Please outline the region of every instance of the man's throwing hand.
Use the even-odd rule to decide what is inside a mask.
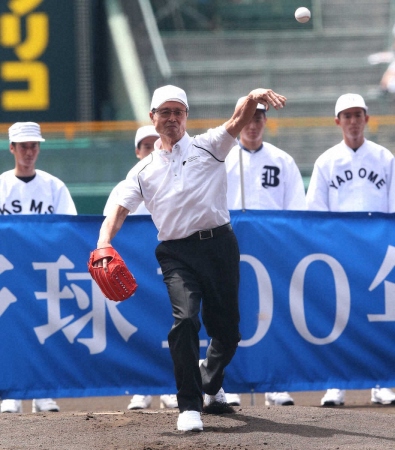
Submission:
[[[251,91],[248,97],[259,103],[263,104],[267,110],[272,106],[276,109],[280,109],[284,107],[286,103],[286,97],[273,91],[274,90],[261,88]]]

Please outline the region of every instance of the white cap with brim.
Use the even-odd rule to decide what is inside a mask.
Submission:
[[[138,129],[135,136],[135,147],[137,148],[140,142],[147,137],[151,137],[152,136],[156,137],[160,137],[158,133],[156,131],[154,126],[152,125],[146,125],[148,126],[143,126]]]
[[[259,110],[263,110],[261,111],[266,112],[266,107],[262,104],[258,103],[256,109]],[[239,98],[236,104],[236,108],[237,107],[248,97],[246,96],[244,96],[240,98]]]
[[[367,113],[368,109],[362,96],[358,94],[349,93],[343,95],[339,97],[336,103],[335,110],[335,116],[338,117],[339,113],[347,109],[352,108],[358,107],[364,109]]]
[[[172,85],[166,85],[155,90],[153,94],[151,105],[151,110],[159,108],[162,104],[168,101],[173,101],[181,103],[188,109],[189,109],[187,98],[185,91],[182,89]]]
[[[36,123],[32,122],[17,122],[12,125],[9,129],[9,141],[17,143],[24,142],[44,142],[46,139],[42,138],[40,125]]]

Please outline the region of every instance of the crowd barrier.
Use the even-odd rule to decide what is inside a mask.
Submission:
[[[232,392],[250,392],[319,390],[331,387],[351,389],[368,389],[378,384],[389,387],[395,385],[395,270],[395,215],[378,213],[339,213],[280,211],[233,211],[230,218],[239,241],[241,256],[240,306],[242,339],[235,356],[227,370],[224,388]],[[175,388],[167,337],[172,324],[171,307],[154,252],[157,242],[157,232],[149,216],[129,216],[113,242],[136,277],[139,286],[134,296],[124,302],[116,303],[104,298],[86,270],[88,257],[96,243],[103,216],[15,215],[0,217],[0,362],[0,397],[22,398],[100,396],[109,395],[175,393]],[[209,339],[202,327],[200,336],[201,358],[205,355]]]

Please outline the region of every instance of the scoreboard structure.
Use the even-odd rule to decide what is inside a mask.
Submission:
[[[84,120],[94,120],[94,86],[93,73],[92,12],[97,1],[85,0],[7,0],[0,3],[0,122],[9,122],[33,120],[37,122],[60,122]]]

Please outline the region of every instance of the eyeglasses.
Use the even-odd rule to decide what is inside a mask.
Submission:
[[[165,118],[170,118],[172,113],[177,118],[185,117],[184,116],[187,112],[187,110],[183,110],[177,109],[173,110],[169,109],[153,109],[153,114],[157,113],[160,117]]]

